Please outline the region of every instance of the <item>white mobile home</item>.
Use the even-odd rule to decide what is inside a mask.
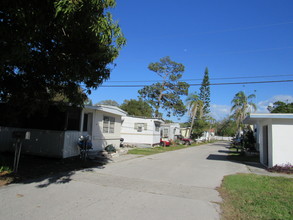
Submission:
[[[161,134],[162,138],[170,140],[176,140],[179,135],[181,135],[180,124],[178,123],[169,123],[171,124],[166,124],[162,125],[161,132]]]
[[[65,158],[79,155],[79,149],[77,144],[78,138],[82,135],[89,135],[93,145],[93,150],[103,150],[105,146],[112,144],[117,148],[120,144],[121,117],[127,114],[118,107],[101,105],[99,106],[85,106],[85,108],[68,108],[64,111],[55,110],[50,113],[45,117],[34,116],[34,122],[30,121],[28,123],[24,122],[17,127],[6,126],[5,123],[0,124],[0,151],[12,151],[15,140],[11,137],[14,131],[30,131],[30,139],[23,141],[22,153],[24,153],[42,156],[60,158]]]
[[[116,148],[120,146],[121,133],[120,135],[121,130],[122,116],[126,116],[126,112],[119,108],[114,106],[102,105],[97,106],[88,106],[83,109],[81,120],[82,120],[80,130],[83,135],[89,135],[91,138],[94,150],[103,150],[107,145],[112,144]]]
[[[247,124],[255,125],[256,131],[256,138],[257,144],[256,148],[259,149],[260,155],[260,162],[268,167],[272,167],[276,165],[280,165],[289,163],[293,165],[293,147],[292,143],[293,129],[293,114],[251,114],[245,118],[244,123]]]
[[[121,137],[124,139],[124,143],[127,144],[136,146],[141,147],[154,146],[152,145],[160,144],[160,128],[163,122],[161,119],[155,118],[148,118],[132,116],[123,116],[122,119]]]

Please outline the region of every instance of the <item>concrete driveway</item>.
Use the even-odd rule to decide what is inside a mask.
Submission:
[[[221,199],[215,188],[220,186],[223,176],[240,172],[245,173],[249,172],[248,168],[242,164],[226,161],[227,143],[220,142],[204,145],[171,152],[142,157],[128,159],[129,155],[121,156],[122,161],[111,163],[105,166],[61,175],[43,180],[37,180],[24,184],[14,184],[0,188],[0,207],[1,219],[104,219],[142,220],[169,219],[219,219],[219,203]]]

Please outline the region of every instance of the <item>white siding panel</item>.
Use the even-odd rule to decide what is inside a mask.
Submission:
[[[272,165],[279,165],[287,163],[289,163],[293,164],[293,125],[291,124],[274,124],[273,127],[273,133],[272,131],[273,137],[272,136],[274,149],[273,155],[273,160]]]
[[[75,131],[66,131],[65,134],[64,139],[63,156],[65,158],[71,157],[74,156],[78,156],[80,153],[77,143],[78,142],[78,138],[81,136],[81,132]]]

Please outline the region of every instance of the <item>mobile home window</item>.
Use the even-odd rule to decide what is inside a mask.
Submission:
[[[159,122],[155,122],[155,131],[159,132],[160,128],[160,123]]]
[[[134,125],[134,129],[138,131],[136,132],[142,132],[143,130],[147,130],[147,123],[135,123]]]
[[[168,128],[164,128],[163,131],[163,136],[164,138],[168,138],[169,134],[168,136],[169,131]]]
[[[114,133],[115,118],[114,117],[104,116],[103,119],[103,133]]]

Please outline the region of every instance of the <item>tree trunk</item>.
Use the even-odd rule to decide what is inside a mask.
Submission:
[[[163,94],[165,83],[164,81],[162,85],[162,90],[160,90],[160,94],[158,98],[158,101],[155,112],[155,117],[159,117],[159,110],[161,102],[161,100],[164,94]]]
[[[191,137],[191,133],[193,128],[194,121],[197,111],[197,107],[196,107],[193,113],[192,118],[190,131],[188,137],[189,139]]]

